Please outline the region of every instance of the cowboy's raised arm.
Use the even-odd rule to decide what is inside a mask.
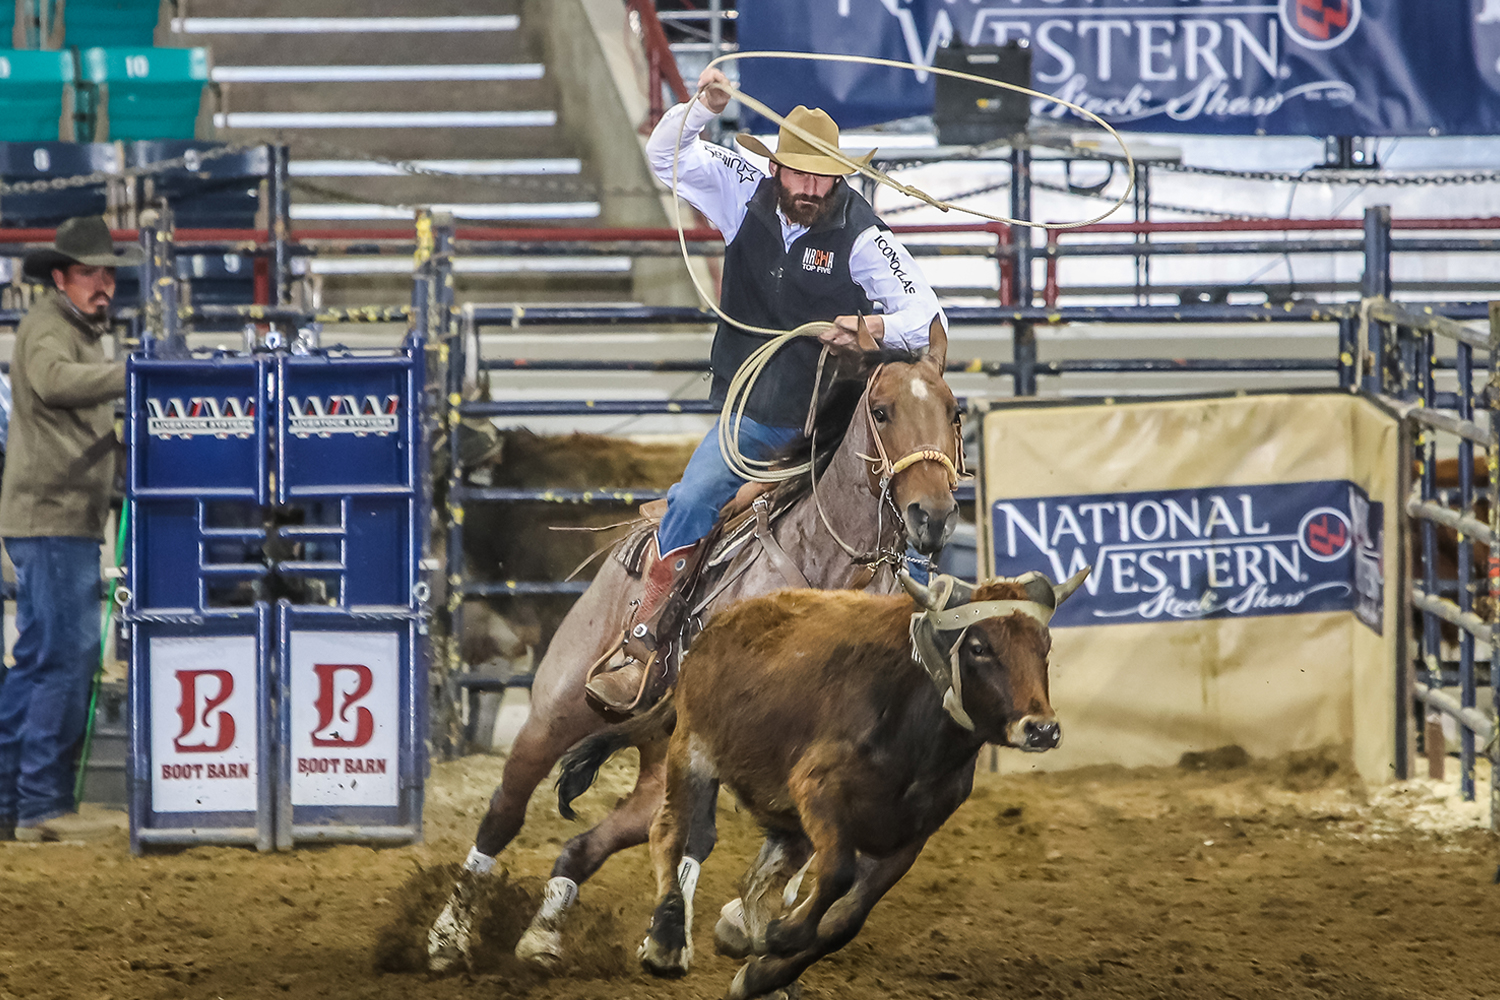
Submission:
[[[674,148],[677,152],[677,182],[679,195],[700,212],[722,233],[726,242],[733,239],[745,216],[749,199],[765,175],[741,156],[722,147],[701,140],[700,133],[719,111],[702,103],[707,98],[721,110],[728,98],[710,89],[702,97],[669,109],[655,128],[646,145],[648,161],[653,173],[666,184],[672,185]],[[705,71],[700,86],[711,74],[722,77],[717,70]]]
[[[928,345],[930,324],[936,316],[946,333],[948,323],[934,292],[908,250],[889,230],[873,225],[857,236],[852,246],[849,260],[851,277],[883,311],[878,317],[866,320],[872,332],[888,347],[920,350]]]

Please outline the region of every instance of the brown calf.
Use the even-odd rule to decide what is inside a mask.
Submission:
[[[692,818],[710,809],[720,781],[727,785],[766,830],[768,838],[798,860],[815,855],[816,886],[807,899],[778,920],[746,912],[750,948],[759,952],[736,975],[729,998],[757,997],[791,984],[811,963],[851,941],[877,900],[906,873],[926,841],[969,795],[977,753],[986,742],[1036,751],[1056,746],[1061,736],[1048,693],[1049,619],[1056,605],[1082,582],[1083,573],[1059,587],[1035,574],[1021,580],[994,580],[975,588],[940,577],[930,589],[903,579],[913,597],[825,591],[785,591],[743,602],[716,618],[694,643],[683,665],[676,694],[677,723],[669,748],[666,798],[650,833],[659,902],[640,959],[656,975],[681,975],[692,959],[687,917],[677,875]],[[745,906],[763,902],[751,870]]]

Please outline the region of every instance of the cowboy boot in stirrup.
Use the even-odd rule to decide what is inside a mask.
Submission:
[[[626,635],[623,646],[624,660],[618,667],[597,674],[586,683],[586,691],[608,708],[623,713],[633,710],[642,693],[648,665],[658,651],[657,624],[667,598],[675,591],[687,567],[694,544],[681,546],[662,555],[658,554],[658,542],[654,537],[650,543],[648,565],[643,575],[644,588],[640,606],[634,618],[635,624]]]

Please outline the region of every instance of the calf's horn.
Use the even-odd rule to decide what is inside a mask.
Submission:
[[[1092,570],[1092,566],[1086,566],[1063,583],[1054,586],[1055,602],[1054,607],[1058,606],[1076,591],[1079,586],[1083,583]]]
[[[929,610],[941,610],[933,606],[935,596],[930,588],[914,579],[905,568],[897,570],[897,576],[904,590],[921,606]]]

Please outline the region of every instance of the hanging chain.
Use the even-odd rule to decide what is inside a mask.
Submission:
[[[202,163],[235,153],[256,149],[260,144],[231,144],[204,151],[191,151],[179,157],[150,163],[116,172],[99,171],[88,174],[53,178],[45,180],[10,183],[0,182],[0,196],[67,190],[83,187],[103,185],[115,180],[126,180],[177,170],[197,171]]]

